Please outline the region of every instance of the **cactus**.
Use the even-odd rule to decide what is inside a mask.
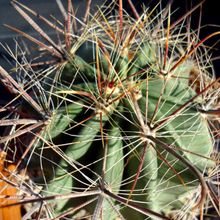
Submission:
[[[40,46],[43,55],[47,52],[51,58],[42,64],[16,62],[18,66],[15,70],[15,79],[1,67],[1,82],[14,88],[10,90],[15,99],[5,104],[5,108],[15,106],[17,110],[9,112],[1,121],[15,123],[14,116],[17,120],[9,135],[1,137],[0,142],[9,149],[14,143],[22,148],[23,155],[16,162],[18,171],[25,167],[33,188],[27,185],[23,188],[29,196],[20,203],[37,203],[35,208],[39,218],[56,219],[153,219],[193,219],[198,215],[202,216],[209,205],[218,206],[209,191],[218,162],[216,158],[216,141],[219,134],[219,80],[209,73],[209,59],[204,57],[207,51],[202,45],[205,41],[220,32],[214,33],[201,40],[193,33],[184,33],[184,17],[174,25],[170,24],[171,10],[170,4],[155,18],[151,17],[153,12],[147,9],[140,16],[130,1],[128,2],[132,9],[135,19],[123,11],[122,1],[112,2],[107,11],[105,7],[92,16],[86,14],[81,27],[76,33],[71,30],[71,24],[77,21],[70,15],[72,4],[68,0],[68,13],[64,32],[39,14],[38,17],[64,36],[65,43],[56,44],[31,18],[27,13],[36,13],[17,1],[12,1],[13,6],[39,33],[46,40],[47,44],[36,39],[13,27],[9,27]],[[119,12],[112,16],[110,9],[115,2],[119,4]]]

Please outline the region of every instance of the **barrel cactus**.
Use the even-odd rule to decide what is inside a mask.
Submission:
[[[189,13],[173,24],[171,22],[171,3],[155,17],[154,12],[146,8],[142,14],[138,14],[131,1],[127,1],[134,16],[130,16],[123,8],[122,1],[112,1],[111,6],[101,8],[95,15],[88,15],[88,9],[82,21],[75,18],[73,7],[70,0],[63,30],[45,18],[16,1],[11,1],[14,7],[39,33],[46,42],[42,42],[13,27],[7,26],[40,46],[40,56],[48,55],[36,64],[37,59],[18,61],[13,76],[1,68],[2,83],[7,86],[6,81],[10,83],[13,98],[4,107],[16,106],[16,110],[4,115],[3,121],[17,122],[13,127],[9,136],[2,136],[0,140],[9,150],[14,143],[22,148],[22,156],[13,162],[18,166],[17,173],[25,169],[31,185],[23,185],[22,177],[17,180],[21,189],[26,192],[26,198],[19,203],[33,203],[32,213],[38,213],[38,218],[55,219],[189,219],[195,219],[198,215],[203,216],[209,206],[219,206],[213,197],[215,175],[217,168],[216,145],[219,134],[219,78],[215,79],[206,49],[202,44],[209,38],[220,33],[214,33],[200,41],[194,32],[185,32],[184,20]],[[64,41],[54,42],[28,14],[35,15],[64,37]],[[118,5],[118,11],[110,11],[114,4]],[[80,27],[76,32],[76,22]],[[89,10],[90,1],[86,1]],[[191,12],[198,8],[197,5]]]

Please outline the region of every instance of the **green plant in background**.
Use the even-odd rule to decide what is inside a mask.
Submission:
[[[41,51],[39,63],[36,58],[29,62],[25,60],[18,62],[14,72],[14,78],[2,68],[0,72],[2,82],[14,97],[1,108],[8,112],[2,119],[2,123],[7,122],[11,126],[9,134],[1,137],[0,142],[5,146],[4,151],[10,151],[15,144],[23,154],[16,161],[19,170],[23,167],[27,171],[29,182],[25,182],[21,177],[17,178],[19,189],[28,195],[20,202],[37,204],[25,214],[30,217],[37,213],[38,218],[55,219],[191,219],[207,214],[209,206],[218,207],[215,182],[218,171],[218,162],[216,144],[219,133],[219,81],[209,72],[212,70],[206,48],[202,46],[205,41],[220,32],[213,33],[200,41],[194,32],[185,32],[184,19],[201,5],[197,6],[175,23],[171,24],[171,3],[155,16],[156,7],[153,11],[146,9],[143,14],[139,15],[132,3],[128,0],[134,19],[123,10],[122,1],[113,1],[109,7],[103,7],[93,16],[88,14],[91,1],[87,1],[87,8],[84,19],[81,21],[74,17],[73,4],[69,1],[64,29],[38,14],[17,1],[12,1],[12,5],[32,26],[41,36],[46,43],[28,35],[13,27],[9,27],[38,45]],[[57,32],[58,36],[64,36],[64,42],[55,43],[27,13],[37,16]],[[110,10],[116,3],[119,7],[115,14]],[[49,57],[41,58],[47,53],[52,57],[50,61]]]

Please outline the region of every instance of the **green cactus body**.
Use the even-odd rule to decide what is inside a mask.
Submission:
[[[181,219],[177,213],[188,206],[186,213],[190,213],[196,204],[202,205],[205,197],[197,192],[204,191],[204,174],[214,167],[215,163],[211,156],[214,150],[213,135],[206,118],[201,110],[211,98],[207,94],[208,90],[201,91],[214,80],[202,73],[197,77],[208,79],[209,84],[201,84],[199,88],[200,94],[195,88],[196,80],[190,82],[190,78],[194,69],[202,69],[201,65],[190,53],[182,54],[187,47],[185,37],[180,34],[163,37],[168,30],[162,29],[155,35],[154,30],[149,30],[148,24],[144,15],[137,21],[128,16],[124,16],[123,30],[121,33],[118,26],[118,18],[106,17],[107,21],[102,21],[103,14],[99,12],[96,17],[90,20],[78,40],[74,39],[67,57],[56,65],[56,70],[40,81],[45,91],[45,96],[52,101],[49,105],[50,119],[41,134],[41,138],[36,141],[34,150],[38,156],[36,160],[43,161],[44,169],[50,169],[50,175],[37,184],[43,184],[42,196],[73,194],[73,198],[54,200],[51,206],[54,212],[54,217],[76,207],[82,207],[65,216],[73,217],[78,210],[85,210],[88,219],[97,219],[133,219],[169,219],[170,213],[177,212],[175,219]],[[74,199],[74,193],[80,193],[91,192],[96,189],[101,190],[99,194]],[[96,199],[90,204],[85,203],[92,198]],[[110,30],[115,33],[109,36]],[[164,54],[167,48],[169,53]],[[178,30],[178,26],[173,29]]]
[[[85,62],[81,60],[78,67],[78,57],[73,57],[74,68],[69,67],[65,67],[61,75],[65,77],[66,74],[74,76],[76,73],[80,83],[63,87],[64,89],[57,92],[61,95],[70,94],[69,100],[85,102],[85,105],[91,105],[93,108],[91,115],[99,114],[84,123],[78,134],[68,145],[65,151],[65,159],[61,159],[59,166],[56,170],[54,180],[49,183],[48,187],[56,188],[65,181],[69,186],[70,193],[72,191],[71,184],[74,189],[74,183],[70,181],[71,177],[61,180],[57,177],[66,176],[66,172],[71,167],[71,163],[78,160],[85,155],[91,146],[98,152],[102,152],[98,165],[100,170],[105,157],[106,163],[105,169],[111,173],[106,173],[103,178],[110,187],[116,181],[118,189],[114,192],[117,194],[123,189],[122,179],[123,169],[125,169],[129,176],[135,176],[141,159],[144,160],[142,170],[136,186],[134,192],[131,198],[143,202],[139,205],[160,213],[164,211],[168,212],[174,209],[180,209],[182,204],[179,200],[183,195],[193,191],[198,187],[199,183],[195,175],[189,170],[185,164],[177,159],[171,154],[163,150],[160,145],[148,146],[146,154],[144,158],[140,158],[144,147],[142,129],[139,117],[146,117],[147,121],[144,126],[151,128],[170,116],[170,119],[160,127],[153,131],[155,137],[176,149],[180,155],[193,164],[198,169],[202,171],[214,165],[212,161],[207,159],[210,155],[213,149],[212,139],[206,122],[197,108],[199,104],[199,100],[193,101],[179,113],[169,116],[195,96],[196,92],[190,88],[187,79],[194,63],[187,61],[177,67],[170,79],[153,71],[145,78],[143,76],[136,76],[126,79],[129,74],[134,73],[139,69],[145,68],[144,57],[146,56],[145,51],[154,51],[156,57],[155,47],[149,48],[152,44],[148,43],[137,50],[137,61],[134,67],[132,61],[128,61],[119,57],[117,62],[113,61],[111,64],[113,69],[109,76],[106,68],[98,70],[95,64],[93,66],[88,64],[82,67],[81,64]],[[116,162],[110,155],[114,153],[110,150],[115,150],[115,154],[122,165],[126,159],[124,155],[128,150],[126,146],[127,142],[121,141],[126,137],[132,136],[132,131],[136,138],[135,144],[132,144],[129,150],[129,164],[124,167]],[[102,215],[104,219],[116,219],[117,213],[111,206],[109,200],[112,198],[104,198],[102,202]],[[106,80],[111,80],[102,87],[102,92],[98,91],[98,81],[97,77],[98,71],[101,71]],[[131,97],[133,92],[141,112],[137,113]],[[103,156],[103,152],[102,138],[106,140],[107,156]],[[120,118],[119,125],[122,130],[112,125],[115,117]],[[106,136],[105,131],[106,126],[114,130]],[[93,98],[83,98],[83,92],[90,94]],[[121,147],[120,151],[112,147],[111,139],[115,140],[115,148]],[[66,127],[67,121],[60,121],[60,127]],[[176,191],[169,197],[170,188]],[[124,104],[124,113],[118,107]],[[133,184],[128,184],[125,188],[129,190]],[[103,62],[104,57],[102,54],[99,60]],[[130,211],[126,211],[126,215],[132,215]],[[148,102],[146,105],[146,93],[148,97]],[[103,117],[98,116],[101,111]],[[108,53],[115,54],[114,50]],[[139,218],[144,219],[143,214]],[[68,188],[63,186],[64,191]],[[81,82],[85,80],[85,85]],[[116,170],[119,174],[115,175]],[[103,134],[100,133],[103,128]],[[59,193],[65,193],[60,190]],[[136,211],[133,216],[137,215]],[[49,192],[57,192],[53,190]],[[112,214],[113,218],[109,218]]]

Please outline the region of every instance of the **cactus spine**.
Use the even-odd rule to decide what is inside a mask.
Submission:
[[[30,81],[23,85],[26,94],[21,93],[21,87],[16,88],[20,91],[21,102],[18,119],[27,119],[25,115],[41,124],[32,128],[33,125],[23,125],[28,132],[19,136],[18,133],[22,126],[16,126],[14,130],[16,141],[22,140],[26,146],[26,155],[21,163],[28,168],[29,174],[33,174],[33,169],[40,171],[41,175],[31,180],[36,188],[41,186],[39,202],[44,200],[42,216],[51,219],[78,216],[88,219],[153,219],[192,219],[202,211],[206,202],[210,202],[207,189],[210,173],[216,168],[216,161],[213,155],[216,142],[216,132],[219,121],[218,104],[219,80],[210,75],[206,66],[208,61],[200,57],[207,51],[200,45],[204,42],[199,40],[194,33],[184,33],[183,24],[170,25],[171,4],[155,18],[150,17],[152,12],[147,9],[139,16],[133,7],[136,19],[132,18],[122,10],[122,1],[119,1],[119,13],[115,15],[105,15],[105,7],[89,18],[79,31],[77,36],[70,31],[70,24],[73,18],[68,15],[65,36],[66,43],[58,46],[45,34],[40,33],[49,43],[39,45],[58,61],[48,65],[38,66],[37,72],[33,75],[31,66],[21,64],[17,71],[23,70],[22,81],[26,76]],[[26,8],[17,1],[13,1],[14,8],[40,32],[38,27],[25,12]],[[24,36],[34,41],[34,39],[20,32]],[[67,8],[71,8],[70,0]]]

